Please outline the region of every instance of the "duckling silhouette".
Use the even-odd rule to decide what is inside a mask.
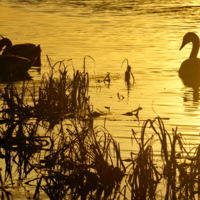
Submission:
[[[35,61],[34,59],[32,60],[26,58],[13,55],[0,55],[0,81],[15,81],[19,80],[30,79],[30,77],[28,73],[28,71],[31,67],[32,65]]]
[[[180,46],[180,50],[187,44],[191,42],[192,42],[192,50],[190,54],[189,58],[182,62],[182,63],[179,70],[179,76],[182,80],[185,85],[194,88],[199,88],[200,84],[200,59],[198,58],[197,57],[199,51],[199,47],[200,43],[199,38],[194,32],[189,32],[184,35],[181,47]]]
[[[7,54],[11,55],[15,55],[33,60],[33,59],[35,60],[33,64],[35,66],[41,66],[41,50],[40,45],[36,45],[31,43],[18,44],[14,45],[13,46],[11,40],[7,38],[5,38],[1,36],[3,38],[0,41],[0,51],[2,51],[2,55],[6,55]]]

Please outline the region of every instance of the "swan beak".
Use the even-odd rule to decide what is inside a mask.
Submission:
[[[185,45],[185,43],[182,43],[182,44],[179,50],[181,50]]]

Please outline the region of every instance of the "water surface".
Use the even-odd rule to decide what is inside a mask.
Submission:
[[[82,69],[84,57],[89,54],[94,60],[86,57],[86,66],[90,76],[90,90],[91,102],[94,108],[108,113],[106,116],[106,125],[108,129],[121,145],[124,156],[128,156],[130,149],[132,149],[130,138],[131,134],[131,129],[135,128],[139,131],[138,126],[142,126],[143,120],[158,116],[170,119],[165,121],[166,127],[170,131],[172,127],[178,126],[180,132],[186,135],[189,143],[197,143],[199,139],[199,126],[200,114],[198,97],[194,97],[192,89],[184,86],[178,76],[177,72],[182,62],[188,58],[191,49],[191,45],[187,45],[183,50],[179,51],[183,35],[189,31],[193,31],[200,35],[199,10],[200,5],[198,2],[186,0],[180,1],[173,0],[169,1],[149,0],[134,1],[128,0],[102,0],[94,1],[46,0],[41,1],[33,0],[14,0],[10,1],[6,0],[1,0],[0,5],[1,9],[0,16],[1,29],[0,34],[11,39],[13,44],[30,42],[41,45],[42,51],[42,64],[41,73],[48,72],[47,54],[53,62],[71,59],[76,69]],[[126,65],[121,66],[124,59],[128,59],[137,83],[128,90],[124,82],[124,73],[126,69]],[[121,114],[138,108],[138,106],[143,107],[139,114],[140,122],[133,116],[126,116]],[[111,76],[111,83],[109,87],[103,83],[98,83],[95,81],[106,75],[108,71]],[[34,70],[29,71],[35,81],[40,80],[40,74]],[[96,125],[104,123],[105,115],[95,122]],[[125,97],[121,102],[118,98],[117,93]],[[113,107],[109,113],[105,106]]]

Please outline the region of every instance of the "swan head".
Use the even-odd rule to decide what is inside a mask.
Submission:
[[[10,48],[12,46],[12,42],[7,38],[4,38],[4,37],[0,35],[0,37],[3,39],[0,39],[0,51],[2,51],[4,46],[8,47],[7,46]]]
[[[189,32],[185,34],[183,38],[182,44],[180,48],[180,50],[187,44],[191,42],[198,42],[199,44],[199,39],[197,35],[193,32]]]

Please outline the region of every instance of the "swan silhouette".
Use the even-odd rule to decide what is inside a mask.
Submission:
[[[35,46],[37,45],[30,43],[20,44],[12,45],[11,39],[5,38],[1,36],[3,38],[0,41],[0,51],[2,51],[2,55],[8,55],[6,54],[13,55],[18,55],[16,56],[27,58],[31,60],[35,60],[33,64],[35,66],[41,66],[41,50],[40,45]]]
[[[200,43],[199,38],[194,32],[189,32],[184,35],[181,47],[180,46],[180,50],[187,44],[191,42],[192,42],[192,50],[190,54],[189,58],[182,62],[182,63],[179,70],[179,76],[182,80],[185,85],[190,87],[197,88],[200,86],[200,59],[198,58],[197,57],[199,51],[199,47]]]
[[[0,81],[14,81],[28,79],[26,78],[30,79],[30,77],[28,73],[28,71],[31,67],[33,64],[35,60],[34,59],[32,60],[14,55],[0,55]]]

